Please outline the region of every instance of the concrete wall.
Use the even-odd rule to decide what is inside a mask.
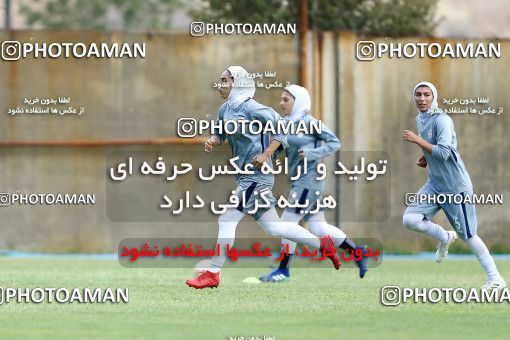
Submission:
[[[243,65],[251,72],[276,71],[278,81],[296,83],[299,65],[297,39],[290,37],[221,37],[193,38],[185,34],[162,34],[150,35],[85,32],[43,32],[21,31],[8,34],[1,31],[0,39],[39,42],[134,42],[147,43],[147,57],[143,59],[42,59],[0,63],[0,142],[48,142],[78,140],[148,139],[175,136],[176,119],[180,117],[213,118],[222,101],[213,87],[224,67],[235,64]],[[510,43],[503,41],[503,57],[497,60],[382,59],[364,63],[354,59],[354,49],[358,38],[350,34],[325,33],[321,35],[310,34],[309,86],[314,104],[314,113],[339,134],[344,150],[386,155],[390,161],[390,173],[379,183],[371,187],[358,187],[334,178],[328,178],[328,190],[335,194],[338,180],[342,206],[341,211],[327,213],[332,222],[339,215],[344,230],[353,237],[378,237],[387,249],[413,251],[432,246],[425,239],[406,230],[401,225],[404,193],[416,191],[426,179],[426,172],[413,164],[419,155],[419,148],[401,141],[402,129],[414,129],[414,112],[410,92],[417,81],[428,80],[436,84],[441,97],[489,97],[492,105],[510,108],[508,96]],[[161,145],[55,146],[0,146],[0,191],[33,193],[84,192],[97,193],[96,206],[80,207],[47,206],[43,207],[15,206],[0,208],[2,224],[1,248],[48,251],[113,252],[119,240],[128,237],[216,237],[217,227],[214,221],[179,222],[165,221],[112,222],[107,215],[107,156],[119,151],[176,154],[174,161],[200,162],[202,145]],[[459,148],[477,192],[497,192],[509,197],[508,159],[504,156],[510,140],[505,135],[509,122],[506,113],[498,117],[453,116],[459,141]],[[85,114],[78,116],[8,116],[6,110],[23,104],[24,98],[70,96],[72,105],[85,108]],[[491,245],[509,248],[510,227],[505,206],[482,206],[477,208],[480,234]],[[259,89],[255,97],[259,101],[277,108],[281,89]],[[239,227],[238,236],[261,236],[265,234],[254,223],[246,222]],[[154,198],[137,186],[132,194],[140,195],[140,202],[149,202]],[[275,193],[286,195],[285,179],[278,178]],[[217,185],[224,190],[233,188],[233,181],[225,179]],[[224,145],[220,151],[221,158],[229,155]],[[187,180],[178,189],[185,189],[192,184]],[[349,153],[342,152],[339,159],[349,159]],[[447,223],[441,212],[436,221]],[[327,159],[328,166],[334,166],[334,158]],[[391,181],[388,191],[384,181]],[[364,222],[356,222],[361,215]]]
[[[416,145],[403,142],[401,137],[404,129],[415,129],[415,117],[416,111],[411,95],[414,85],[420,81],[431,81],[438,90],[440,107],[452,107],[442,103],[443,98],[466,98],[489,97],[490,102],[487,106],[509,108],[508,89],[510,85],[510,43],[502,40],[502,57],[498,59],[432,59],[428,58],[396,59],[385,58],[364,62],[355,59],[355,46],[359,38],[350,34],[340,34],[338,43],[340,54],[340,94],[337,98],[340,106],[340,133],[346,150],[384,150],[389,153],[391,160],[391,212],[389,220],[385,223],[360,224],[344,228],[356,234],[373,236],[382,239],[385,246],[390,248],[423,249],[427,239],[405,230],[401,225],[401,218],[405,193],[417,191],[426,180],[427,172],[415,165],[416,160],[422,153]],[[454,121],[460,154],[465,163],[477,193],[500,193],[507,197],[510,193],[509,174],[510,161],[505,154],[510,142],[506,132],[510,127],[510,121],[505,111],[502,115],[479,116],[475,115],[455,114],[451,116]],[[490,245],[508,248],[510,236],[509,215],[506,202],[503,206],[477,206],[479,233]],[[422,42],[457,43],[453,40],[404,38],[396,40],[372,39],[376,42]],[[435,221],[443,225],[449,225],[442,211]],[[360,205],[371,197],[361,197]]]

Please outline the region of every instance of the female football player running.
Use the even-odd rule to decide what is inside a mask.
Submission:
[[[325,185],[324,180],[318,180],[317,166],[323,157],[333,154],[341,147],[338,139],[323,123],[321,133],[303,133],[287,135],[288,147],[284,148],[289,164],[289,178],[297,178],[298,167],[304,168],[305,158],[307,163],[307,173],[292,181],[292,188],[287,200],[292,204],[296,202],[303,204],[307,199],[309,205],[305,208],[285,209],[281,217],[282,221],[298,223],[302,220],[308,222],[309,229],[314,235],[319,236],[331,235],[336,246],[350,252],[354,251],[357,247],[352,241],[348,239],[342,230],[327,223],[322,207],[318,212],[309,214],[317,210],[317,203],[323,196]],[[281,115],[287,120],[295,123],[304,122],[307,127],[314,118],[310,115],[311,105],[311,99],[307,89],[297,85],[289,85],[283,91],[280,100]],[[290,277],[289,265],[297,244],[286,239],[282,239],[284,254],[278,268],[267,275],[259,278],[264,282],[284,282],[289,281]],[[366,258],[362,258],[355,262],[360,269],[359,274],[362,279],[367,271]]]
[[[239,128],[232,134],[218,133],[205,142],[205,151],[210,152],[218,145],[227,140],[231,149],[233,157],[238,157],[237,166],[243,170],[247,164],[254,164],[253,174],[236,174],[237,187],[236,192],[240,202],[236,209],[230,208],[223,214],[219,218],[218,244],[220,245],[220,253],[211,259],[211,266],[196,278],[186,281],[187,285],[199,289],[209,287],[218,287],[220,278],[220,269],[223,265],[227,256],[225,249],[227,245],[233,246],[235,238],[235,231],[238,223],[247,213],[254,210],[256,201],[263,202],[262,191],[271,206],[257,209],[253,217],[267,233],[273,236],[284,237],[293,241],[318,249],[332,261],[336,269],[340,267],[339,258],[331,236],[327,235],[319,238],[295,223],[281,221],[274,206],[276,202],[271,192],[274,182],[274,174],[264,175],[260,169],[265,163],[272,167],[271,158],[276,149],[282,144],[286,144],[286,135],[274,134],[271,143],[268,135],[261,133],[254,134]],[[230,66],[221,75],[222,86],[218,89],[221,97],[227,100],[219,109],[217,120],[222,123],[227,121],[237,123],[256,120],[262,123],[272,122],[274,127],[281,118],[273,109],[259,103],[252,98],[255,92],[255,82],[249,78],[248,73],[245,69],[239,66]]]
[[[418,200],[417,205],[408,207],[403,216],[403,223],[407,228],[424,233],[439,241],[436,253],[436,261],[441,262],[447,258],[448,248],[456,239],[457,235],[464,240],[478,259],[487,276],[487,281],[484,285],[483,289],[500,289],[506,287],[506,282],[500,275],[493,259],[484,243],[477,234],[477,219],[474,205],[463,200],[458,204],[451,200],[437,200],[438,195],[456,195],[462,198],[473,195],[472,183],[457,149],[456,135],[452,119],[438,107],[438,96],[437,91],[433,84],[426,82],[420,82],[415,87],[412,94],[418,110],[416,120],[418,135],[406,129],[403,134],[403,140],[417,145],[423,150],[423,156],[418,159],[417,165],[424,168],[428,166],[429,170],[429,176],[426,182],[417,194]],[[447,231],[440,226],[431,222],[432,218],[442,208],[455,231]],[[446,201],[446,203],[435,203],[438,201]]]

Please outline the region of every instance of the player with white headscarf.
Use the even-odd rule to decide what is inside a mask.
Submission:
[[[438,94],[434,85],[428,82],[420,82],[414,87],[412,96],[418,109],[416,120],[418,135],[407,129],[403,134],[403,140],[409,142],[417,144],[423,151],[423,156],[418,159],[417,165],[424,168],[429,166],[429,176],[426,182],[417,194],[418,204],[407,207],[403,217],[403,223],[407,228],[424,233],[439,241],[436,257],[438,263],[446,259],[449,245],[456,240],[457,235],[466,242],[476,256],[487,275],[487,281],[484,285],[483,289],[501,289],[506,287],[506,283],[499,273],[493,258],[484,243],[477,234],[477,221],[475,207],[468,198],[473,195],[473,187],[468,173],[457,149],[457,140],[453,120],[438,107]],[[432,218],[441,208],[444,212],[455,231],[447,231],[441,226],[431,222]],[[441,200],[435,199],[440,195],[447,197],[461,197],[460,204],[454,200]]]
[[[270,235],[285,238],[318,249],[333,262],[336,269],[340,266],[338,254],[331,236],[327,235],[319,238],[295,223],[282,221],[275,210],[275,200],[271,192],[274,182],[274,174],[262,174],[261,167],[265,164],[272,167],[271,157],[278,147],[287,143],[286,136],[281,134],[274,134],[271,142],[268,134],[260,133],[254,133],[238,128],[235,133],[227,134],[223,131],[209,138],[205,144],[205,152],[211,152],[213,148],[227,140],[231,149],[233,157],[238,157],[237,166],[242,169],[253,164],[252,174],[236,174],[237,185],[236,192],[240,202],[237,208],[230,208],[223,214],[219,218],[218,244],[220,245],[220,253],[211,259],[211,267],[204,270],[198,277],[185,281],[188,286],[199,289],[218,286],[220,279],[220,270],[227,258],[226,250],[227,246],[232,247],[235,239],[235,231],[238,223],[244,216],[256,210],[253,215],[258,224]],[[248,72],[241,66],[230,66],[221,75],[222,86],[219,88],[220,96],[227,101],[219,108],[217,120],[218,124],[230,123],[239,124],[243,122],[256,120],[263,124],[270,123],[276,127],[281,117],[272,109],[259,103],[252,98],[255,92],[255,83],[249,76]],[[269,201],[270,206],[256,209],[257,202]]]
[[[287,135],[288,146],[284,148],[289,165],[289,178],[297,178],[292,181],[292,188],[287,200],[293,205],[297,202],[301,205],[308,203],[307,207],[294,209],[286,208],[281,217],[283,221],[297,223],[303,220],[308,222],[310,231],[317,236],[331,235],[336,246],[353,253],[357,247],[345,234],[342,230],[327,223],[324,213],[323,208],[317,211],[317,202],[323,198],[325,184],[324,180],[317,180],[318,176],[317,168],[322,158],[335,153],[340,147],[340,142],[333,132],[327,128],[325,124],[321,124],[321,134],[310,130],[308,134],[300,133]],[[283,118],[296,124],[300,122],[307,126],[311,126],[311,122],[315,120],[310,114],[311,108],[311,99],[307,89],[298,85],[293,84],[286,87],[282,93],[280,100],[280,107]],[[284,254],[279,266],[267,275],[259,278],[264,282],[285,282],[290,280],[290,273],[289,266],[296,247],[296,243],[282,238]],[[363,278],[367,270],[366,258],[361,257],[356,263],[360,269],[359,276]],[[297,175],[299,166],[303,168],[306,162],[307,174]]]

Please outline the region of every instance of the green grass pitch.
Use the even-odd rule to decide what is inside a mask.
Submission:
[[[508,339],[510,328],[510,304],[409,303],[395,307],[384,307],[380,301],[380,288],[386,285],[398,285],[404,287],[481,287],[486,277],[476,261],[450,261],[440,264],[429,261],[386,260],[378,267],[370,270],[365,278],[360,281],[354,268],[342,268],[338,271],[322,269],[293,269],[291,283],[249,285],[241,282],[244,278],[267,273],[266,269],[248,268],[224,269],[219,289],[196,290],[186,287],[184,280],[193,276],[193,269],[126,269],[114,261],[102,260],[26,259],[0,258],[1,287],[108,288],[129,287],[129,304],[59,304],[55,303],[27,304],[12,303],[0,305],[1,338],[73,339],[92,338],[118,339],[227,339],[231,336],[260,337],[271,334],[276,339],[483,339]],[[497,261],[502,275],[510,279],[510,261]]]

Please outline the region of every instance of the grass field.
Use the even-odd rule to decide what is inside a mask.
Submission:
[[[410,287],[480,287],[486,278],[476,261],[450,261],[440,264],[429,261],[387,260],[380,266],[369,271],[365,279],[359,280],[356,269],[344,269],[339,271],[319,269],[294,269],[290,283],[249,285],[241,282],[246,276],[256,276],[267,271],[253,268],[223,270],[220,288],[198,291],[187,287],[183,281],[193,275],[191,269],[129,269],[122,267],[115,261],[101,260],[64,260],[0,258],[1,287],[91,287],[129,287],[129,304],[19,304],[11,302],[0,306],[1,338],[54,338],[193,339],[227,339],[231,336],[255,336],[272,335],[276,339],[338,339],[342,338],[387,339],[473,339],[478,338],[507,339],[510,328],[510,307],[508,303],[498,304],[449,303],[427,304],[409,303],[395,307],[384,307],[380,301],[380,288],[386,285],[396,285]],[[497,261],[503,276],[510,279],[510,261]]]

